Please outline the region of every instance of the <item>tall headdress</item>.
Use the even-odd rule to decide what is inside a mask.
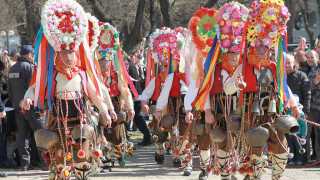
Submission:
[[[53,96],[54,92],[52,92],[54,78],[53,76],[54,72],[55,60],[56,55],[62,50],[66,50],[75,51],[77,58],[76,63],[79,68],[85,70],[92,81],[97,91],[97,94],[100,98],[101,92],[97,74],[95,70],[94,63],[88,41],[87,37],[88,27],[88,19],[81,5],[73,0],[48,0],[43,7],[41,15],[41,26],[38,32],[35,45],[35,62],[38,66],[29,85],[35,84],[35,98],[34,103],[35,107],[45,108],[46,102],[50,110],[51,108],[51,99]]]
[[[151,52],[152,59],[153,59],[156,64],[158,64],[159,67],[162,67],[168,64],[168,60],[170,57],[170,37],[171,29],[167,27],[163,27],[160,29],[156,29],[156,30],[150,37],[150,41],[149,45]]]
[[[114,66],[115,70],[119,72],[122,76],[123,83],[125,87],[128,87],[128,83],[130,87],[135,98],[139,98],[139,96],[136,90],[128,73],[124,62],[123,57],[121,50],[119,38],[119,34],[115,27],[114,27],[108,23],[105,23],[100,25],[100,31],[101,33],[99,39],[97,51],[97,55],[99,59],[106,58],[107,60],[111,60]]]
[[[241,48],[240,43],[242,39],[242,35],[244,27],[248,17],[248,8],[247,8],[243,5],[237,2],[232,2],[222,6],[219,12],[218,21],[216,26],[217,36],[220,44],[221,50],[225,53],[231,52],[234,53],[239,53]]]
[[[286,23],[290,18],[290,14],[287,7],[284,4],[283,0],[261,0],[259,1],[255,1],[251,4],[249,16],[249,21],[248,28],[247,39],[250,43],[251,46],[259,46],[263,45],[266,46],[273,47],[277,46],[280,38],[286,34],[287,27]]]

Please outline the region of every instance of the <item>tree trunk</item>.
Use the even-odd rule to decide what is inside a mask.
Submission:
[[[305,7],[303,5],[303,0],[298,0],[298,3],[303,17],[304,21],[305,28],[308,34],[310,41],[311,47],[313,50],[315,43],[314,37],[313,39],[314,34],[313,30],[309,27],[309,22],[307,16],[309,14],[307,14],[309,10]]]
[[[139,0],[134,26],[128,38],[124,41],[124,45],[123,47],[125,51],[129,51],[134,45],[141,41],[142,35],[142,27],[144,16],[145,7],[146,3],[146,0]]]
[[[40,29],[41,23],[41,10],[40,3],[37,3],[36,0],[24,0],[26,8],[26,22],[28,27],[29,33],[29,35],[32,41],[35,41],[37,34],[38,30]]]
[[[170,0],[159,0],[161,12],[163,20],[164,26],[166,27],[170,27],[171,29],[171,19],[169,13],[170,6],[169,1]]]
[[[288,43],[293,43],[293,36],[294,24],[296,12],[295,9],[297,0],[285,0],[285,4],[288,8],[290,13],[291,13],[291,15],[290,19],[287,24],[287,33]]]
[[[92,9],[95,16],[99,21],[103,22],[107,22],[111,23],[112,19],[108,18],[107,17],[105,13],[104,14],[105,9],[104,11],[105,8],[101,7],[103,6],[101,2],[98,0],[88,0],[86,1],[90,4],[91,8]]]
[[[218,0],[208,0],[203,7],[210,8],[211,8],[215,5]]]
[[[149,7],[150,15],[150,25],[151,23],[150,28],[150,34],[154,32],[156,28],[156,19],[155,15],[156,15],[154,3],[155,3],[155,0],[149,0],[150,2],[150,9]]]

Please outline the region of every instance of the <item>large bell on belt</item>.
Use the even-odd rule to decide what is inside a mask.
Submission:
[[[204,123],[197,122],[195,125],[194,130],[194,134],[195,136],[199,136],[203,135],[205,131],[205,127]]]
[[[276,102],[273,98],[270,103],[269,101],[269,103],[268,112],[267,110],[268,115],[273,115],[277,113],[276,108]]]
[[[222,129],[218,128],[214,128],[216,129],[212,129],[209,134],[211,139],[212,139],[213,142],[223,142],[227,135],[226,131]]]
[[[260,115],[259,101],[255,100],[252,105],[251,110],[251,114],[255,115],[256,116]]]
[[[290,115],[282,115],[278,117],[277,117],[275,121],[274,125],[277,131],[284,133],[294,133],[298,131],[299,131],[300,128],[298,123],[296,119],[292,116]]]
[[[149,106],[149,113],[153,116],[155,116],[157,111],[156,106],[157,105],[153,105]]]
[[[55,132],[51,130],[47,129],[39,129],[34,132],[35,142],[36,140],[36,145],[39,149],[40,148],[47,150],[51,148],[56,144],[59,142],[59,135]]]
[[[241,116],[235,113],[231,113],[229,117],[230,121],[229,122],[229,130],[232,132],[239,132],[241,127]]]
[[[164,115],[161,120],[160,122],[160,126],[164,128],[164,129],[168,129],[172,128],[173,125],[174,127],[174,120],[173,116],[166,114],[168,115]]]
[[[82,138],[85,139],[90,139],[92,136],[93,135],[94,129],[93,127],[87,124],[83,124],[82,133]],[[80,135],[81,129],[80,131],[79,125],[75,125],[72,130],[71,133],[73,139],[76,140],[80,139]]]
[[[263,127],[260,125],[252,125],[245,133],[245,137],[248,143],[251,147],[257,147],[255,148],[263,147],[265,144],[270,135],[269,131],[268,129]]]
[[[125,112],[121,110],[117,113],[117,119],[116,123],[119,124],[125,123],[127,120],[127,116]]]

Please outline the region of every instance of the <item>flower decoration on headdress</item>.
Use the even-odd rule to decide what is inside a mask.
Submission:
[[[154,63],[159,63],[161,67],[162,66],[166,65],[167,62],[170,56],[170,39],[171,29],[167,27],[164,27],[160,29],[156,29],[156,30],[150,37],[150,44],[149,44],[153,60],[156,62]]]
[[[183,44],[186,36],[187,30],[187,29],[182,27],[178,27],[171,31],[170,38],[170,52],[173,60],[178,64],[179,64],[180,58],[180,54],[182,47]]]
[[[108,23],[104,23],[104,24],[100,26],[100,34],[97,51],[97,55],[99,59],[104,58],[102,57],[107,57],[107,59],[112,60],[114,59],[114,55],[115,55],[119,47],[120,47],[119,34],[116,29],[116,28],[111,25]]]
[[[191,31],[193,39],[193,43],[196,45],[197,49],[201,51],[203,57],[206,57],[213,43],[216,32],[215,26],[218,19],[218,11],[214,9],[202,8],[201,9],[196,11],[193,17],[191,18],[189,28]]]
[[[88,27],[88,20],[86,15],[81,5],[73,0],[48,0],[42,9],[41,18],[41,23],[43,28],[43,32],[46,38],[55,51],[68,50],[76,51],[81,43],[84,39],[86,35]]]
[[[305,50],[309,47],[306,46],[306,38],[302,37],[300,37],[300,41],[298,47],[297,46],[296,51],[302,50],[303,51],[307,51]]]
[[[288,10],[288,9],[284,4],[283,0],[262,0],[260,1],[254,1],[251,5],[249,16],[249,20],[247,38],[251,46],[259,46],[263,45],[264,46],[275,47],[277,44],[280,37],[286,33],[287,26],[286,25],[287,21],[289,20],[291,15]]]
[[[245,23],[248,17],[248,9],[243,5],[237,2],[233,2],[226,4],[221,8],[219,12],[218,21],[216,25],[216,28],[217,34],[221,48],[222,49],[224,53],[232,52],[235,53],[239,53],[240,49],[240,43],[242,39],[242,33],[245,26]]]
[[[146,38],[142,38],[142,40],[138,49],[132,56],[131,54],[131,58],[132,62],[136,63],[142,63],[143,59],[143,56],[145,44]],[[137,62],[136,61],[137,58]]]
[[[88,23],[88,30],[89,46],[92,52],[94,52],[98,45],[99,38],[100,34],[100,30],[99,23],[100,23],[98,19],[90,14],[91,13],[87,13]]]

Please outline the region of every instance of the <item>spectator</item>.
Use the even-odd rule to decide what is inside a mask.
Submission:
[[[0,132],[5,136],[6,141],[2,141],[1,145],[0,146],[4,149],[6,153],[1,155],[6,155],[6,160],[2,161],[1,160],[2,164],[8,167],[15,167],[17,163],[14,160],[14,153],[15,147],[14,149],[10,148],[6,148],[9,142],[10,145],[12,138],[12,133],[15,132],[16,128],[15,124],[14,113],[10,110],[7,115],[7,118],[0,120],[1,121],[0,123],[2,127],[2,131],[0,128]],[[3,103],[6,107],[12,107],[9,97],[7,89],[8,76],[7,71],[6,65],[8,64],[5,56],[0,56],[0,89],[1,99]]]
[[[319,57],[319,56],[316,51],[312,50],[310,52],[309,50],[306,54],[307,60],[307,66],[299,70],[303,72],[308,76],[309,76],[309,74],[313,68],[317,66],[319,62],[318,61],[317,57]]]
[[[300,99],[301,104],[302,102],[303,108],[303,112],[307,114],[309,114],[310,109],[311,93],[311,89],[310,84],[308,78],[303,72],[299,71],[295,68],[294,62],[294,58],[292,55],[288,54],[286,63],[287,81],[288,85],[294,95],[295,93]]]
[[[135,115],[133,119],[137,127],[144,135],[142,142],[139,142],[138,145],[145,146],[151,144],[152,144],[151,137],[149,130],[147,127],[146,123],[141,113],[141,109],[142,103],[141,105],[141,100],[133,98],[134,104]],[[127,59],[126,65],[127,65],[128,72],[131,77],[136,80],[140,79],[139,78],[138,72],[136,66],[129,60],[131,59]],[[133,81],[133,83],[139,95],[143,92],[142,91],[139,81]]]
[[[320,65],[317,64],[310,72],[308,77],[311,84],[311,104],[310,108],[309,119],[310,121],[318,123],[319,122],[320,100]],[[315,135],[314,140],[315,143],[311,146],[316,149],[315,150],[311,158],[310,155],[310,151],[307,150],[307,154],[308,162],[311,163],[315,161],[320,161],[320,155],[319,138],[318,136],[319,132],[319,127],[313,125],[309,123],[308,125],[307,140],[311,137],[312,131]],[[320,60],[319,55],[313,50],[312,50],[307,53],[308,63],[309,65],[309,61],[312,62],[316,61],[318,64]],[[307,142],[307,149],[309,146],[308,145],[308,140]]]
[[[19,105],[21,100],[23,100],[25,92],[27,91],[33,72],[34,65],[32,64],[34,59],[34,51],[31,45],[25,45],[21,47],[20,55],[21,56],[16,64],[12,66],[9,72],[9,96],[15,111],[17,126],[19,134],[18,139],[18,149],[21,159],[21,170],[23,171],[34,168],[30,165],[30,161],[29,142],[31,128],[34,131],[45,128],[45,122],[44,117],[40,117],[39,112],[35,111],[33,107],[32,107],[27,111],[22,110]],[[44,166],[44,162],[42,159],[42,166]]]
[[[295,55],[295,61],[299,63],[300,68],[303,68],[307,66],[308,65],[307,62],[306,52],[302,50],[298,50]]]
[[[12,54],[12,60],[9,61],[9,66],[8,70],[10,70],[11,67],[17,62],[19,57],[20,57],[20,53],[19,52],[15,52],[13,53]]]

